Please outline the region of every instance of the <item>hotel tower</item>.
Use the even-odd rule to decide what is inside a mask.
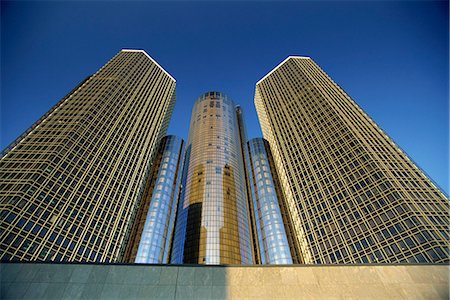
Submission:
[[[207,92],[199,97],[195,103],[192,113],[182,178],[182,190],[180,195],[171,262],[175,263],[202,264],[253,264],[253,248],[246,191],[244,167],[236,109],[235,105],[232,100],[222,93],[218,92]]]
[[[0,255],[2,261],[13,260],[38,260],[116,262],[122,259],[132,226],[146,186],[146,182],[158,144],[165,134],[175,101],[175,79],[142,50],[122,50],[97,72],[82,82],[4,151],[0,161],[1,250]]]
[[[256,84],[255,102],[264,137],[269,142],[294,228],[294,236],[301,250],[304,262],[315,264],[338,263],[395,263],[400,262],[419,263],[448,261],[449,253],[449,200],[434,184],[364,111],[309,57],[292,56],[286,59]]]

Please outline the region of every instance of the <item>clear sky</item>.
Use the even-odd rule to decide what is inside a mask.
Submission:
[[[5,147],[32,124],[85,77],[95,72],[122,48],[143,49],[177,79],[177,101],[168,133],[187,138],[190,115],[193,103],[201,93],[212,90],[225,92],[244,109],[249,138],[262,136],[253,102],[255,83],[289,55],[310,55],[412,158],[434,180],[448,193],[449,141],[449,38],[448,2],[418,1],[390,1],[258,2],[140,2],[103,1],[89,2],[52,1],[48,2],[1,1],[1,149]]]

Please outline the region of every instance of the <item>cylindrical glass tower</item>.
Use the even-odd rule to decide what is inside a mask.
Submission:
[[[268,142],[261,138],[255,138],[247,142],[248,155],[247,160],[247,168],[249,176],[253,206],[253,210],[255,215],[256,237],[259,248],[261,264],[291,264],[297,261],[295,248],[290,237],[289,218],[283,204],[283,198],[272,159]],[[292,256],[290,247],[294,251]]]
[[[239,133],[234,102],[221,92],[209,92],[204,94],[195,102],[192,114],[189,137],[187,145],[182,182],[183,187],[180,196],[171,262],[175,263],[212,264],[252,264],[253,260],[248,207],[245,190],[245,178]]]
[[[180,189],[182,164],[184,151],[183,146],[183,140],[175,136],[167,136],[162,139],[152,167],[152,172],[150,175],[142,204],[138,214],[133,236],[130,245],[127,261],[137,263],[169,263],[170,248],[172,240],[172,234],[175,220],[177,203]]]

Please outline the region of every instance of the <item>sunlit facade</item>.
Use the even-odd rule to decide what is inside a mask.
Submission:
[[[249,183],[255,221],[256,240],[258,243],[259,255],[261,264],[290,264],[299,262],[298,253],[292,235],[290,218],[286,210],[283,197],[271,155],[269,144],[263,138],[255,138],[248,141],[247,146],[248,155],[247,162],[247,169],[249,173]]]
[[[305,263],[406,263],[447,262],[449,257],[449,201],[441,191],[377,125],[310,57],[290,56],[256,84],[255,103],[265,139],[269,141],[297,239]]]
[[[199,97],[194,105],[190,125],[189,138],[186,147],[186,152],[182,182],[182,189],[179,203],[171,262],[175,263],[212,264],[253,264],[253,258],[248,205],[246,195],[244,170],[239,132],[234,102],[221,92],[208,92]]]
[[[122,260],[136,214],[145,189],[146,180],[160,139],[165,135],[175,101],[175,79],[142,50],[122,50],[97,72],[88,78],[58,103],[53,108],[3,152],[0,163],[1,250],[0,256],[3,261],[18,260],[78,261],[115,262]]]
[[[265,140],[260,138],[247,141],[242,109],[222,92],[207,92],[199,97],[193,107],[187,145],[177,136],[165,136],[175,101],[175,79],[142,50],[122,50],[97,72],[87,78],[1,153],[0,168],[0,257],[2,261],[17,260],[156,263],[197,264],[228,264],[430,263],[449,262],[449,239],[450,211],[447,197],[342,89],[308,57],[289,57],[256,84],[255,103]]]
[[[129,247],[126,260],[132,263],[145,263],[162,264],[169,263],[172,237],[180,188],[184,149],[183,140],[177,136],[170,135],[162,139],[154,161],[146,190],[135,224],[132,237],[129,243]]]

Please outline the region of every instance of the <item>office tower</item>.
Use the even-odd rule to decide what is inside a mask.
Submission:
[[[302,262],[299,256],[298,246],[295,243],[291,226],[291,220],[286,207],[268,142],[261,138],[254,138],[247,142],[248,157],[246,162],[249,178],[249,182],[255,222],[256,239],[258,246],[259,262],[262,264],[289,264]]]
[[[162,139],[155,158],[141,205],[136,219],[132,236],[130,240],[127,252],[127,261],[131,263],[154,263],[161,264],[169,263],[169,257],[173,231],[180,188],[184,149],[183,148],[183,140],[175,136],[167,136]]]
[[[444,195],[405,154],[345,92],[327,76],[313,60],[307,57],[289,57],[256,84],[255,103],[264,136],[269,142],[305,263],[319,263],[416,262],[448,262],[448,250],[449,202]]]
[[[247,201],[248,201],[250,227],[252,239],[252,247],[253,254],[254,264],[261,264],[261,260],[258,241],[256,222],[255,217],[255,213],[253,210],[251,186],[249,175],[249,170],[247,169],[248,155],[248,151],[246,146],[248,140],[246,128],[244,120],[245,120],[243,111],[238,104],[235,108],[236,112],[238,128],[239,128],[239,135],[241,147],[241,151],[244,162],[245,185]]]
[[[122,259],[135,215],[143,194],[147,176],[159,140],[164,136],[175,101],[175,79],[142,50],[122,50],[98,71],[60,101],[42,118],[4,152],[0,162],[1,232],[1,260],[39,260],[116,262]]]
[[[252,245],[250,230],[248,205],[245,193],[245,178],[237,119],[234,102],[221,92],[208,92],[199,97],[194,105],[190,125],[189,139],[187,143],[182,180],[182,190],[180,195],[171,262],[176,263],[225,264],[251,264],[253,260]]]

